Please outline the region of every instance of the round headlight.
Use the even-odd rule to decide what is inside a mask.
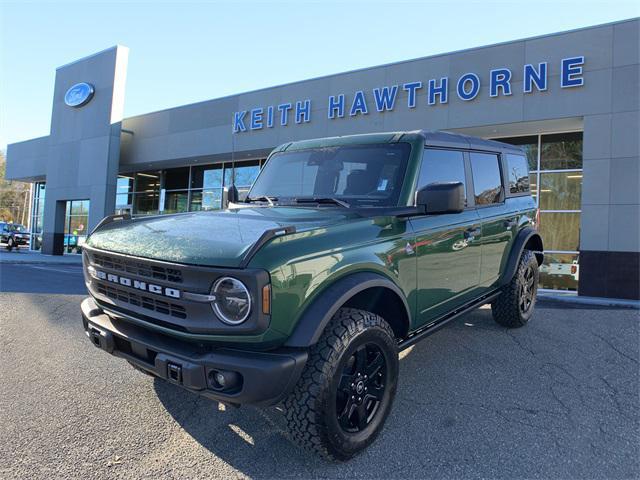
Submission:
[[[245,321],[249,316],[251,309],[251,298],[247,287],[240,281],[231,277],[222,277],[215,282],[212,291],[216,298],[213,303],[213,307],[215,312],[222,321],[228,324],[237,325]]]

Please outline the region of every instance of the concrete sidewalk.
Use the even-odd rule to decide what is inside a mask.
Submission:
[[[44,264],[67,265],[80,265],[82,262],[82,255],[73,254],[56,256],[42,254],[38,252],[32,251],[26,249],[14,250],[10,252],[3,248],[0,251],[0,264]]]

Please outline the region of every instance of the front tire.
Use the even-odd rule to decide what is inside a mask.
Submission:
[[[537,292],[539,276],[539,268],[537,260],[533,252],[525,249],[521,257],[515,274],[509,284],[504,286],[501,293],[492,304],[492,312],[494,320],[499,324],[508,328],[516,328],[521,327],[528,323],[533,313],[537,297]]]
[[[317,343],[311,348],[309,360],[297,385],[284,402],[286,420],[292,439],[302,447],[315,452],[328,459],[342,461],[347,460],[363,450],[372,443],[380,432],[390,411],[397,388],[398,362],[397,342],[389,325],[379,316],[363,310],[342,307],[334,316]]]
[[[6,247],[8,251],[12,251],[12,248],[13,250],[15,243],[14,245],[14,240],[13,238],[9,238],[7,243],[7,247]]]

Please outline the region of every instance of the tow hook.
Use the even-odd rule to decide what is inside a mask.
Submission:
[[[167,377],[170,382],[178,384],[182,384],[182,367],[174,363],[168,362],[167,365]]]
[[[100,330],[92,326],[90,326],[86,332],[87,335],[92,343],[97,347],[106,351],[110,353],[114,351],[114,343],[112,334],[109,332]]]

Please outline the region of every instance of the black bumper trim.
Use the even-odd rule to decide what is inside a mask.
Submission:
[[[228,348],[211,349],[205,346],[183,341],[145,329],[133,324],[115,319],[103,312],[91,298],[86,298],[81,305],[84,329],[91,342],[97,347],[117,357],[125,359],[153,375],[177,383],[168,376],[168,367],[177,365],[181,367],[181,378],[179,384],[184,388],[217,401],[234,404],[274,405],[282,401],[294,387],[300,376],[308,358],[308,351],[297,349],[283,349],[267,352],[246,351]],[[210,370],[238,372],[243,381],[238,389],[227,392],[213,389],[206,380]]]

